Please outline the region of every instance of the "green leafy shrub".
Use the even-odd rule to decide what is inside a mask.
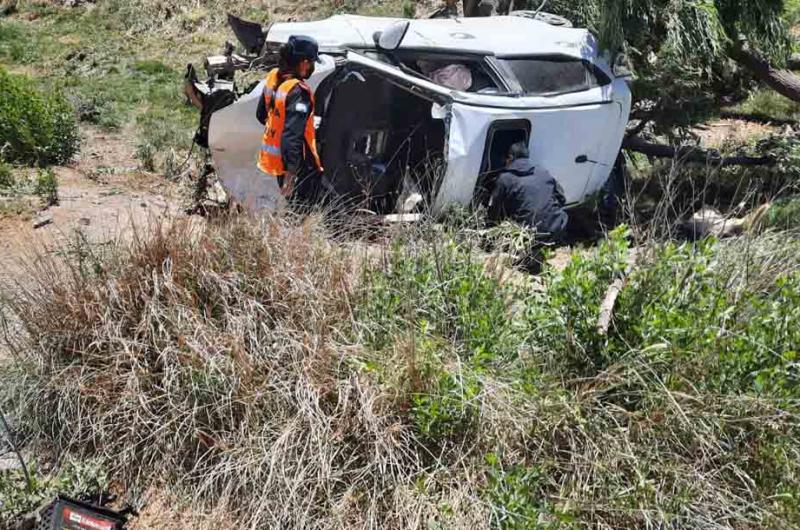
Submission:
[[[42,91],[28,78],[11,74],[0,67],[0,92],[3,96],[0,100],[0,153],[6,161],[44,166],[66,162],[77,152],[79,145],[79,137],[73,108],[60,93]]]
[[[7,189],[12,188],[15,184],[15,180],[11,171],[11,166],[7,164],[0,160],[0,189]]]
[[[23,25],[8,20],[4,20],[0,26],[0,57],[7,59],[14,63],[21,64],[28,64],[33,62],[39,58],[39,48],[31,45],[31,41],[29,33]]]
[[[475,248],[469,244],[461,243],[449,236],[413,245],[396,244],[388,255],[383,267],[369,271],[366,280],[366,297],[361,320],[367,324],[371,346],[380,349],[391,343],[397,330],[427,328],[438,335],[463,344],[465,358],[486,356],[490,358],[511,356],[520,343],[515,322],[509,318],[509,290],[498,277],[485,269],[482,263],[475,259]]]
[[[541,530],[574,528],[568,524],[575,519],[565,513],[555,513],[546,497],[542,469],[518,464],[504,466],[497,454],[489,453],[486,457],[488,480],[483,492],[491,506],[491,527],[503,530],[521,530],[534,529]]]
[[[637,264],[619,298],[607,337],[595,330],[600,300],[626,263],[627,243],[624,228],[598,247],[578,249],[565,271],[549,270],[539,283],[499,277],[484,264],[469,235],[429,225],[399,235],[394,244],[353,263],[353,246],[323,237],[313,219],[302,223],[234,217],[200,227],[176,222],[119,246],[83,247],[60,254],[67,263],[31,269],[27,280],[3,289],[2,309],[24,324],[25,333],[2,335],[21,359],[0,369],[8,384],[0,388],[24,433],[63,452],[95,456],[114,464],[124,484],[146,489],[148,475],[199,500],[221,502],[245,526],[364,526],[418,528],[688,528],[719,521],[773,529],[800,526],[800,414],[796,386],[798,279],[786,271],[799,270],[798,243],[790,234],[765,234],[724,243],[712,240],[686,245],[655,243],[636,250]],[[238,491],[226,504],[219,491]]]
[[[77,115],[79,121],[93,124],[109,130],[113,130],[118,129],[121,125],[120,115],[117,106],[113,100],[106,94],[94,94],[82,95],[72,98],[72,103],[75,108]]]
[[[427,392],[413,395],[412,419],[417,431],[424,440],[437,443],[450,439],[458,438],[471,431],[471,424],[476,420],[479,409],[477,398],[481,388],[480,382],[474,373],[442,371],[435,382],[434,387]]]
[[[361,299],[356,316],[368,345],[366,366],[379,377],[385,388],[396,394],[400,407],[409,409],[411,423],[422,440],[435,446],[460,438],[469,433],[480,412],[481,373],[487,366],[512,364],[518,351],[524,343],[525,329],[513,318],[509,298],[513,290],[476,258],[476,249],[470,241],[456,238],[452,231],[445,234],[427,233],[424,226],[419,233],[408,234],[389,249],[381,266],[367,269]]]
[[[37,173],[34,190],[34,193],[42,199],[43,203],[47,206],[58,204],[58,184],[54,172],[48,168],[40,169]]]
[[[588,254],[580,251],[575,252],[566,268],[561,272],[549,270],[544,275],[545,295],[527,301],[527,318],[532,329],[532,347],[546,354],[552,363],[551,369],[563,375],[583,375],[592,374],[606,367],[610,362],[604,347],[605,339],[597,331],[596,326],[604,294],[613,280],[626,269],[628,246],[628,230],[623,225],[611,233],[608,240],[602,242],[596,251]]]
[[[95,460],[88,460],[81,462],[69,460],[56,471],[50,474],[41,473],[35,463],[27,465],[31,482],[27,481],[23,471],[18,469],[0,471],[0,528],[13,528],[16,520],[55,498],[59,494],[75,497],[82,496],[94,496],[103,493],[110,482],[101,464]]]
[[[795,196],[776,200],[767,211],[762,221],[763,227],[768,228],[782,229],[783,230],[800,227],[800,197]]]
[[[711,239],[692,245],[665,244],[637,267],[619,298],[614,338],[605,353],[618,359],[633,349],[646,352],[661,379],[683,388],[682,381],[689,380],[713,390],[728,393],[748,393],[800,398],[800,375],[796,361],[800,338],[800,297],[798,290],[800,279],[796,274],[780,275],[774,280],[755,286],[737,285],[738,278],[747,271],[756,277],[763,264],[753,257],[753,249],[726,246]],[[738,251],[745,257],[734,266],[728,265],[724,258]]]

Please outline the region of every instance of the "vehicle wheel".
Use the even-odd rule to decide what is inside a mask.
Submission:
[[[620,222],[622,215],[622,204],[624,199],[627,176],[627,170],[625,156],[620,152],[609,177],[601,190],[600,200],[597,209],[598,219],[602,229],[612,229]]]
[[[572,22],[563,16],[557,15],[551,13],[526,10],[511,11],[508,16],[515,16],[534,19],[554,26],[571,28],[573,26]]]

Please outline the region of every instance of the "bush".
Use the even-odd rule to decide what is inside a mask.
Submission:
[[[188,486],[201,500],[229,496],[232,512],[255,527],[333,525],[344,510],[346,520],[385,520],[382,493],[400,479],[385,469],[412,474],[404,449],[408,434],[397,426],[393,412],[376,405],[377,391],[368,381],[359,380],[342,362],[335,338],[351,314],[350,262],[345,254],[328,245],[313,220],[298,226],[274,219],[259,223],[242,218],[197,231],[190,224],[177,222],[134,237],[134,246],[122,253],[101,254],[77,240],[62,268],[54,262],[32,269],[38,281],[8,295],[12,303],[3,307],[25,321],[26,337],[38,343],[2,380],[14,382],[1,390],[13,398],[28,434],[47,434],[61,448],[114,463],[120,477],[134,484],[147,467],[154,482]],[[398,441],[398,450],[384,450]],[[398,511],[406,510],[398,498]]]
[[[27,435],[62,452],[112,463],[126,485],[140,489],[155,481],[226,510],[245,527],[518,528],[671,528],[747,526],[784,529],[800,526],[800,402],[797,382],[798,300],[798,243],[791,234],[766,234],[750,240],[679,245],[654,244],[636,253],[637,264],[619,298],[607,337],[596,330],[599,305],[610,282],[625,269],[629,252],[624,228],[597,248],[578,249],[564,272],[549,269],[542,281],[527,281],[484,265],[470,233],[427,226],[399,234],[390,246],[356,261],[361,243],[330,241],[316,221],[232,218],[200,226],[176,222],[135,234],[130,245],[90,247],[80,240],[58,262],[51,256],[32,263],[29,276],[4,289],[2,311],[24,327],[24,332],[3,334],[18,358],[4,368],[1,391]]]
[[[628,232],[626,227],[621,226],[611,233],[594,253],[576,252],[562,272],[550,270],[544,274],[545,296],[534,295],[527,303],[527,318],[533,330],[532,345],[541,351],[544,358],[549,360],[551,370],[566,377],[592,375],[606,368],[611,361],[604,347],[605,339],[597,330],[597,322],[603,297],[611,282],[626,269],[628,246]]]
[[[36,87],[34,82],[24,77],[11,74],[0,68],[0,93],[4,94],[0,101],[0,154],[4,160],[42,166],[65,163],[78,151],[79,137],[74,112],[68,101],[58,93],[45,92]]]
[[[40,197],[45,206],[49,206],[58,204],[58,187],[56,178],[54,173],[51,169],[47,168],[45,169],[40,169],[37,173],[34,190],[35,194]]]
[[[570,528],[571,517],[563,513],[554,514],[543,494],[544,477],[540,469],[518,464],[503,465],[498,455],[490,452],[486,457],[488,468],[488,478],[484,493],[492,504],[491,527],[506,530],[522,530],[533,528],[544,530]]]
[[[796,295],[800,282],[798,274],[764,271],[766,265],[787,271],[796,269],[796,259],[790,254],[798,248],[784,239],[779,250],[769,239],[722,244],[709,239],[697,245],[668,244],[655,250],[632,274],[628,286],[620,296],[615,340],[608,346],[607,355],[620,358],[632,349],[650,352],[659,368],[657,373],[678,388],[686,384],[705,387],[711,391],[733,394],[748,393],[776,398],[800,399],[800,378],[795,359],[800,337],[797,332],[800,321],[800,299]]]
[[[794,229],[800,227],[800,197],[792,196],[775,201],[766,212],[761,222],[761,226],[765,228],[773,228],[783,230]]]
[[[383,266],[368,272],[365,285],[368,295],[364,301],[362,319],[369,325],[368,336],[373,347],[379,349],[394,342],[396,335],[410,329],[430,328],[430,332],[462,346],[458,353],[465,359],[485,357],[489,360],[515,355],[519,340],[514,321],[508,319],[509,297],[511,291],[475,257],[476,248],[471,244],[460,243],[451,236],[435,237],[413,242],[398,241],[388,254]]]
[[[11,166],[5,163],[0,160],[0,189],[9,189],[15,186],[15,180],[11,170]]]

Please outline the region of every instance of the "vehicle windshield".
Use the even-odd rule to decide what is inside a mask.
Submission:
[[[525,95],[544,95],[561,94],[581,91],[611,83],[609,79],[591,63],[577,59],[558,57],[528,57],[526,58],[512,58],[498,59],[498,63],[517,80],[522,90]]]
[[[395,53],[391,59],[383,54],[375,54],[373,57],[393,65],[395,60],[399,62],[401,67],[408,72],[433,82],[444,87],[459,91],[486,94],[506,94],[507,92],[500,81],[487,67],[484,56],[455,55],[401,50]]]

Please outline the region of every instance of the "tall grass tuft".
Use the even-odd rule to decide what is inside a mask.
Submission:
[[[576,249],[564,271],[548,268],[540,279],[522,277],[485,258],[483,235],[467,227],[424,225],[392,236],[386,245],[334,238],[316,218],[231,218],[204,225],[175,222],[136,232],[132,242],[101,250],[79,242],[60,259],[44,258],[31,263],[28,276],[3,289],[4,342],[14,357],[3,366],[4,396],[25,434],[75,456],[99,459],[133,491],[150,485],[178,487],[202,506],[226,507],[244,527],[363,528],[787,528],[800,524],[800,406],[797,360],[800,305],[796,238],[791,232],[694,245],[650,243],[633,250],[624,228],[614,232],[598,248]],[[634,263],[607,335],[595,326],[605,288]]]
[[[414,457],[392,411],[386,410],[375,387],[342,364],[345,351],[337,346],[337,329],[351,318],[351,258],[327,243],[320,225],[310,220],[297,226],[274,218],[259,222],[238,219],[205,229],[183,222],[158,226],[153,232],[137,233],[131,244],[100,255],[78,242],[66,261],[40,260],[30,264],[30,275],[6,291],[5,311],[25,328],[9,344],[15,358],[12,373],[4,374],[27,431],[79,455],[95,455],[131,484],[171,483],[187,486],[198,498],[230,504],[238,518],[255,526],[285,524],[294,526],[342,527],[353,517],[374,520],[385,516],[391,488],[414,466]]]

